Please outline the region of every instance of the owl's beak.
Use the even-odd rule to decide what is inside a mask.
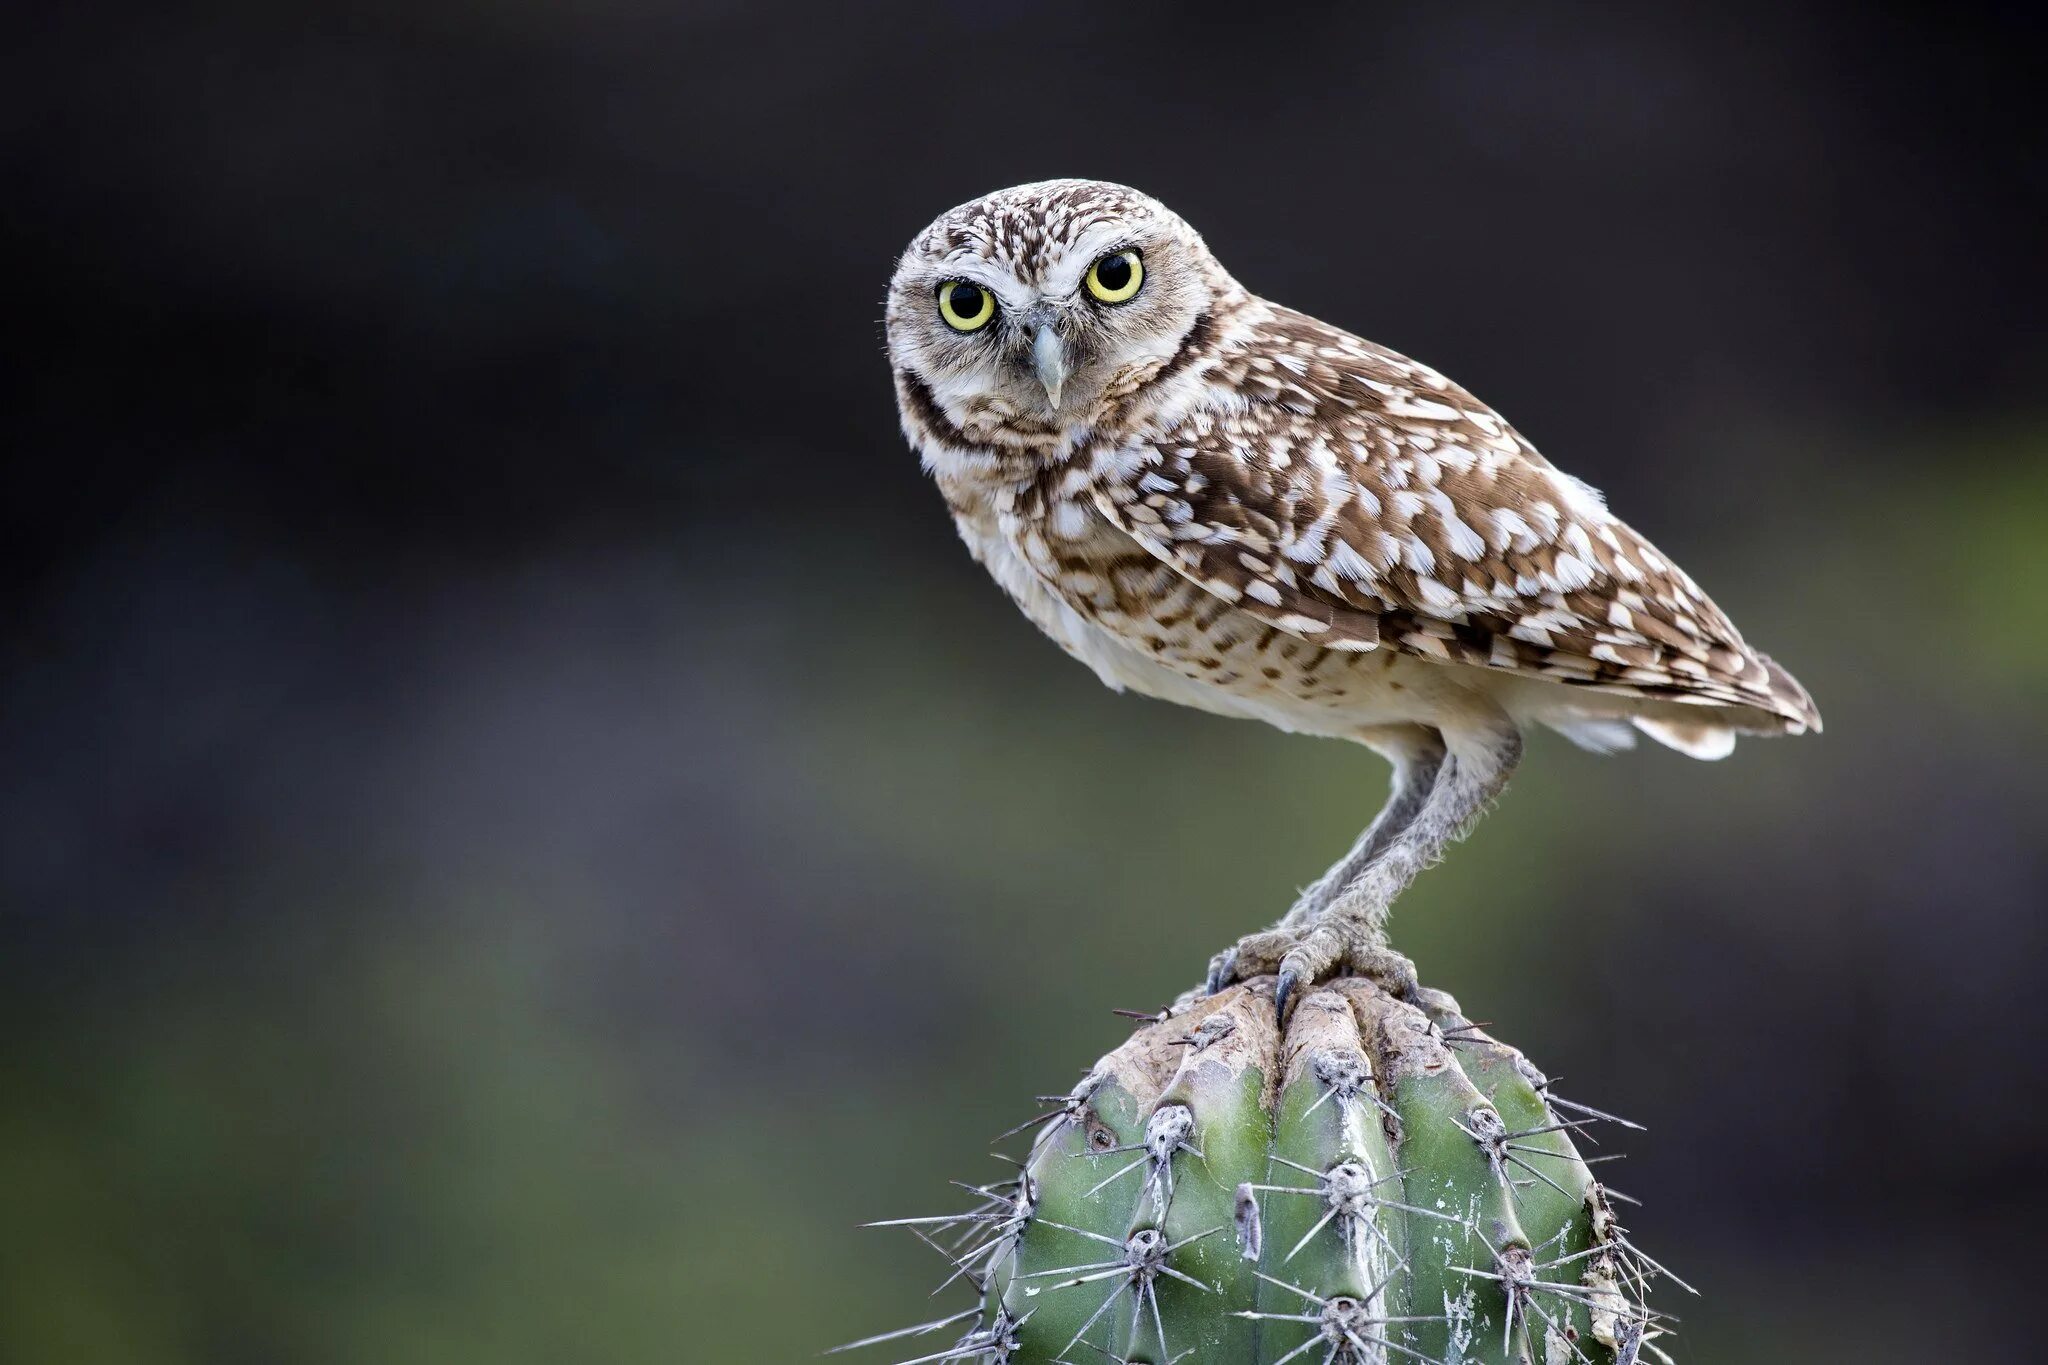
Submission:
[[[1063,384],[1072,372],[1065,343],[1051,323],[1043,323],[1036,330],[1032,346],[1033,365],[1036,376],[1043,387],[1050,403],[1054,408],[1058,407]]]

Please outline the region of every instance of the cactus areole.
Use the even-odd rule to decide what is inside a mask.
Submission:
[[[896,1344],[895,1359],[989,1365],[1168,1365],[1182,1361],[1235,1365],[1444,1365],[1665,1360],[1666,1319],[1645,1304],[1651,1280],[1669,1274],[1634,1248],[1572,1138],[1596,1122],[1623,1122],[1559,1098],[1520,1053],[1488,1037],[1438,991],[1403,1002],[1363,979],[1338,979],[1298,1002],[1281,1031],[1268,977],[1181,1003],[1144,1025],[1042,1118],[1024,1170],[967,1213],[898,1221],[945,1251],[981,1303],[954,1316],[854,1345]]]

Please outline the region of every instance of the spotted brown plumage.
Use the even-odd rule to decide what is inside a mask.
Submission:
[[[1747,646],[1729,620],[1681,570],[1607,510],[1599,494],[1555,469],[1491,410],[1425,366],[1289,310],[1267,306],[1250,319],[1242,340],[1209,359],[1213,381],[1241,401],[1221,410],[1205,410],[1112,452],[1092,493],[1093,506],[1152,554],[1240,609],[1312,642],[1347,651],[1389,646],[1420,657],[1516,672],[1637,696],[1756,708],[1795,732],[1820,722],[1803,688]]]
[[[1628,747],[1638,731],[1698,758],[1726,755],[1738,735],[1817,731],[1818,711],[1792,676],[1755,650],[1687,575],[1483,403],[1424,364],[1245,291],[1179,217],[1134,189],[1099,182],[1058,180],[1002,191],[943,214],[904,253],[891,288],[886,319],[903,429],[947,499],[965,543],[1032,620],[1107,683],[1198,708],[1367,744],[1395,763],[1395,796],[1348,856],[1304,895],[1274,931],[1249,936],[1213,964],[1212,985],[1273,969],[1286,990],[1338,968],[1401,972],[1382,935],[1388,903],[1505,785],[1530,725],[1547,726],[1599,751]],[[947,322],[935,299],[993,296],[994,318]],[[1108,291],[1089,267],[1107,260],[1136,290]]]

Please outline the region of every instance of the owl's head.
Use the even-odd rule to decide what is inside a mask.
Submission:
[[[1166,365],[1221,292],[1235,288],[1194,231],[1161,203],[1133,189],[1105,182],[1060,179],[1004,189],[948,211],[916,237],[901,259],[891,285],[886,316],[889,352],[907,396],[917,389],[955,420],[993,435],[1051,434],[1089,422],[1105,400],[1122,395]]]

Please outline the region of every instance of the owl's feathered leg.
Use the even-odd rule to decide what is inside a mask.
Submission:
[[[1302,893],[1271,930],[1249,935],[1211,958],[1205,989],[1212,994],[1246,977],[1276,970],[1279,960],[1300,941],[1300,933],[1317,919],[1419,815],[1446,759],[1446,749],[1439,732],[1419,724],[1378,727],[1358,737],[1392,764],[1389,799],[1348,853]]]
[[[1245,939],[1212,964],[1212,978],[1221,973],[1236,980],[1276,971],[1276,1003],[1282,1011],[1293,992],[1342,970],[1369,976],[1402,993],[1414,989],[1413,965],[1387,947],[1385,925],[1392,902],[1422,871],[1440,859],[1450,844],[1463,837],[1507,784],[1522,753],[1522,737],[1512,723],[1498,714],[1441,727],[1447,753],[1414,816],[1309,920]]]
[[[1439,732],[1419,724],[1378,728],[1361,738],[1365,744],[1389,760],[1392,766],[1389,800],[1345,856],[1301,894],[1280,922],[1280,927],[1310,924],[1344,892],[1419,815],[1446,759],[1446,747]]]
[[[1392,764],[1389,799],[1347,854],[1301,894],[1286,914],[1269,930],[1249,934],[1211,959],[1205,990],[1213,993],[1248,977],[1276,971],[1282,958],[1301,941],[1302,934],[1419,817],[1446,761],[1446,747],[1438,730],[1419,725],[1377,727],[1357,737]]]
[[[1521,756],[1524,744],[1519,730],[1502,715],[1490,723],[1443,727],[1448,756],[1415,819],[1331,901],[1280,962],[1275,1004],[1283,1013],[1290,994],[1344,968],[1373,976],[1391,973],[1404,993],[1414,987],[1413,967],[1387,948],[1385,926],[1393,900],[1424,870],[1439,860],[1451,844],[1464,837],[1507,784]]]

